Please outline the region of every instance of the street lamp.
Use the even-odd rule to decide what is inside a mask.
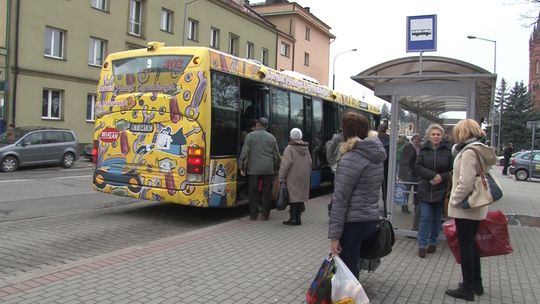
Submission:
[[[187,15],[187,7],[188,5],[193,3],[199,0],[186,1],[188,0],[186,0],[184,4],[183,24],[182,44],[182,46],[185,46],[185,35],[186,29],[187,23],[186,25],[187,19],[186,21]]]
[[[476,39],[491,42],[494,44],[494,57],[493,74],[496,74],[496,62],[497,48],[497,44],[496,40],[493,40],[470,35],[466,37],[469,39]],[[502,103],[501,101],[498,118],[499,122],[498,129],[497,150],[497,151],[500,150],[501,124],[502,124],[501,114],[502,110]],[[494,100],[495,96],[493,96],[492,109],[492,116],[491,123],[492,121],[491,138],[491,143],[493,146],[494,142],[494,134],[495,108],[495,104]]]
[[[355,48],[353,49],[352,49],[344,51],[341,52],[336,55],[333,60],[333,64],[332,69],[333,67],[332,82],[332,88],[334,91],[335,87],[335,63],[338,56],[348,52],[354,52],[358,50]]]

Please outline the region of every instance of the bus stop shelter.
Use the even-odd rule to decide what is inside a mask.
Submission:
[[[437,123],[445,128],[447,137],[451,132],[452,128],[460,119],[469,118],[486,123],[492,120],[492,112],[496,83],[496,75],[470,63],[451,58],[435,56],[413,56],[392,60],[379,64],[368,69],[351,78],[374,92],[375,96],[391,103],[391,118],[389,122],[390,138],[390,144],[387,197],[386,205],[388,216],[399,234],[415,236],[416,232],[412,230],[414,214],[412,202],[414,198],[415,187],[414,183],[410,183],[411,190],[406,192],[410,214],[393,203],[396,195],[403,194],[399,191],[394,191],[398,183],[404,184],[399,179],[397,158],[398,136],[409,137],[413,134],[419,134],[425,141],[425,131],[430,124]]]

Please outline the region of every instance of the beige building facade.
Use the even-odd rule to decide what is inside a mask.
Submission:
[[[321,85],[329,85],[329,67],[330,43],[335,39],[334,35],[330,33],[330,27],[311,13],[310,14],[309,8],[305,8],[294,2],[290,2],[282,0],[269,0],[260,4],[253,4],[252,8],[271,22],[276,25],[277,29],[284,35],[278,35],[277,56],[277,68],[281,70],[290,70],[315,78]]]
[[[2,88],[0,97],[4,102],[2,108],[3,128],[12,123],[21,126],[33,125],[70,128],[75,130],[81,143],[91,142],[94,125],[93,103],[101,65],[108,53],[143,47],[150,41],[162,41],[169,45],[188,45],[209,46],[227,53],[263,62],[269,67],[276,68],[276,49],[278,32],[275,26],[255,12],[241,0],[193,0],[189,1],[167,0],[78,0],[74,1],[58,0],[8,0],[0,2],[0,22],[4,25],[0,31],[0,60]]]

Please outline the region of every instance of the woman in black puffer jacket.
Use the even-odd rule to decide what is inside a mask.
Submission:
[[[415,167],[419,180],[417,197],[420,202],[420,208],[421,212],[418,233],[419,257],[424,258],[427,253],[434,253],[436,249],[437,241],[440,231],[443,206],[452,168],[452,159],[451,148],[447,143],[443,141],[444,129],[439,124],[431,124],[427,130],[426,134],[428,141],[421,147]]]

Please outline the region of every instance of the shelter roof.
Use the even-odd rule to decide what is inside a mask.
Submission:
[[[449,84],[472,83],[475,89],[476,109],[476,117],[489,117],[491,105],[495,91],[496,83],[496,74],[491,73],[484,69],[470,63],[448,57],[432,56],[412,56],[392,60],[379,64],[368,69],[351,78],[366,87],[374,91],[375,95],[391,103],[391,94],[376,91],[376,86],[408,86],[419,90],[408,90],[416,93],[400,96],[400,104],[406,110],[414,112],[433,119],[448,111],[466,111],[468,96],[462,92],[457,93],[453,90],[443,90],[436,84]],[[426,86],[434,85],[435,89],[425,90]]]

